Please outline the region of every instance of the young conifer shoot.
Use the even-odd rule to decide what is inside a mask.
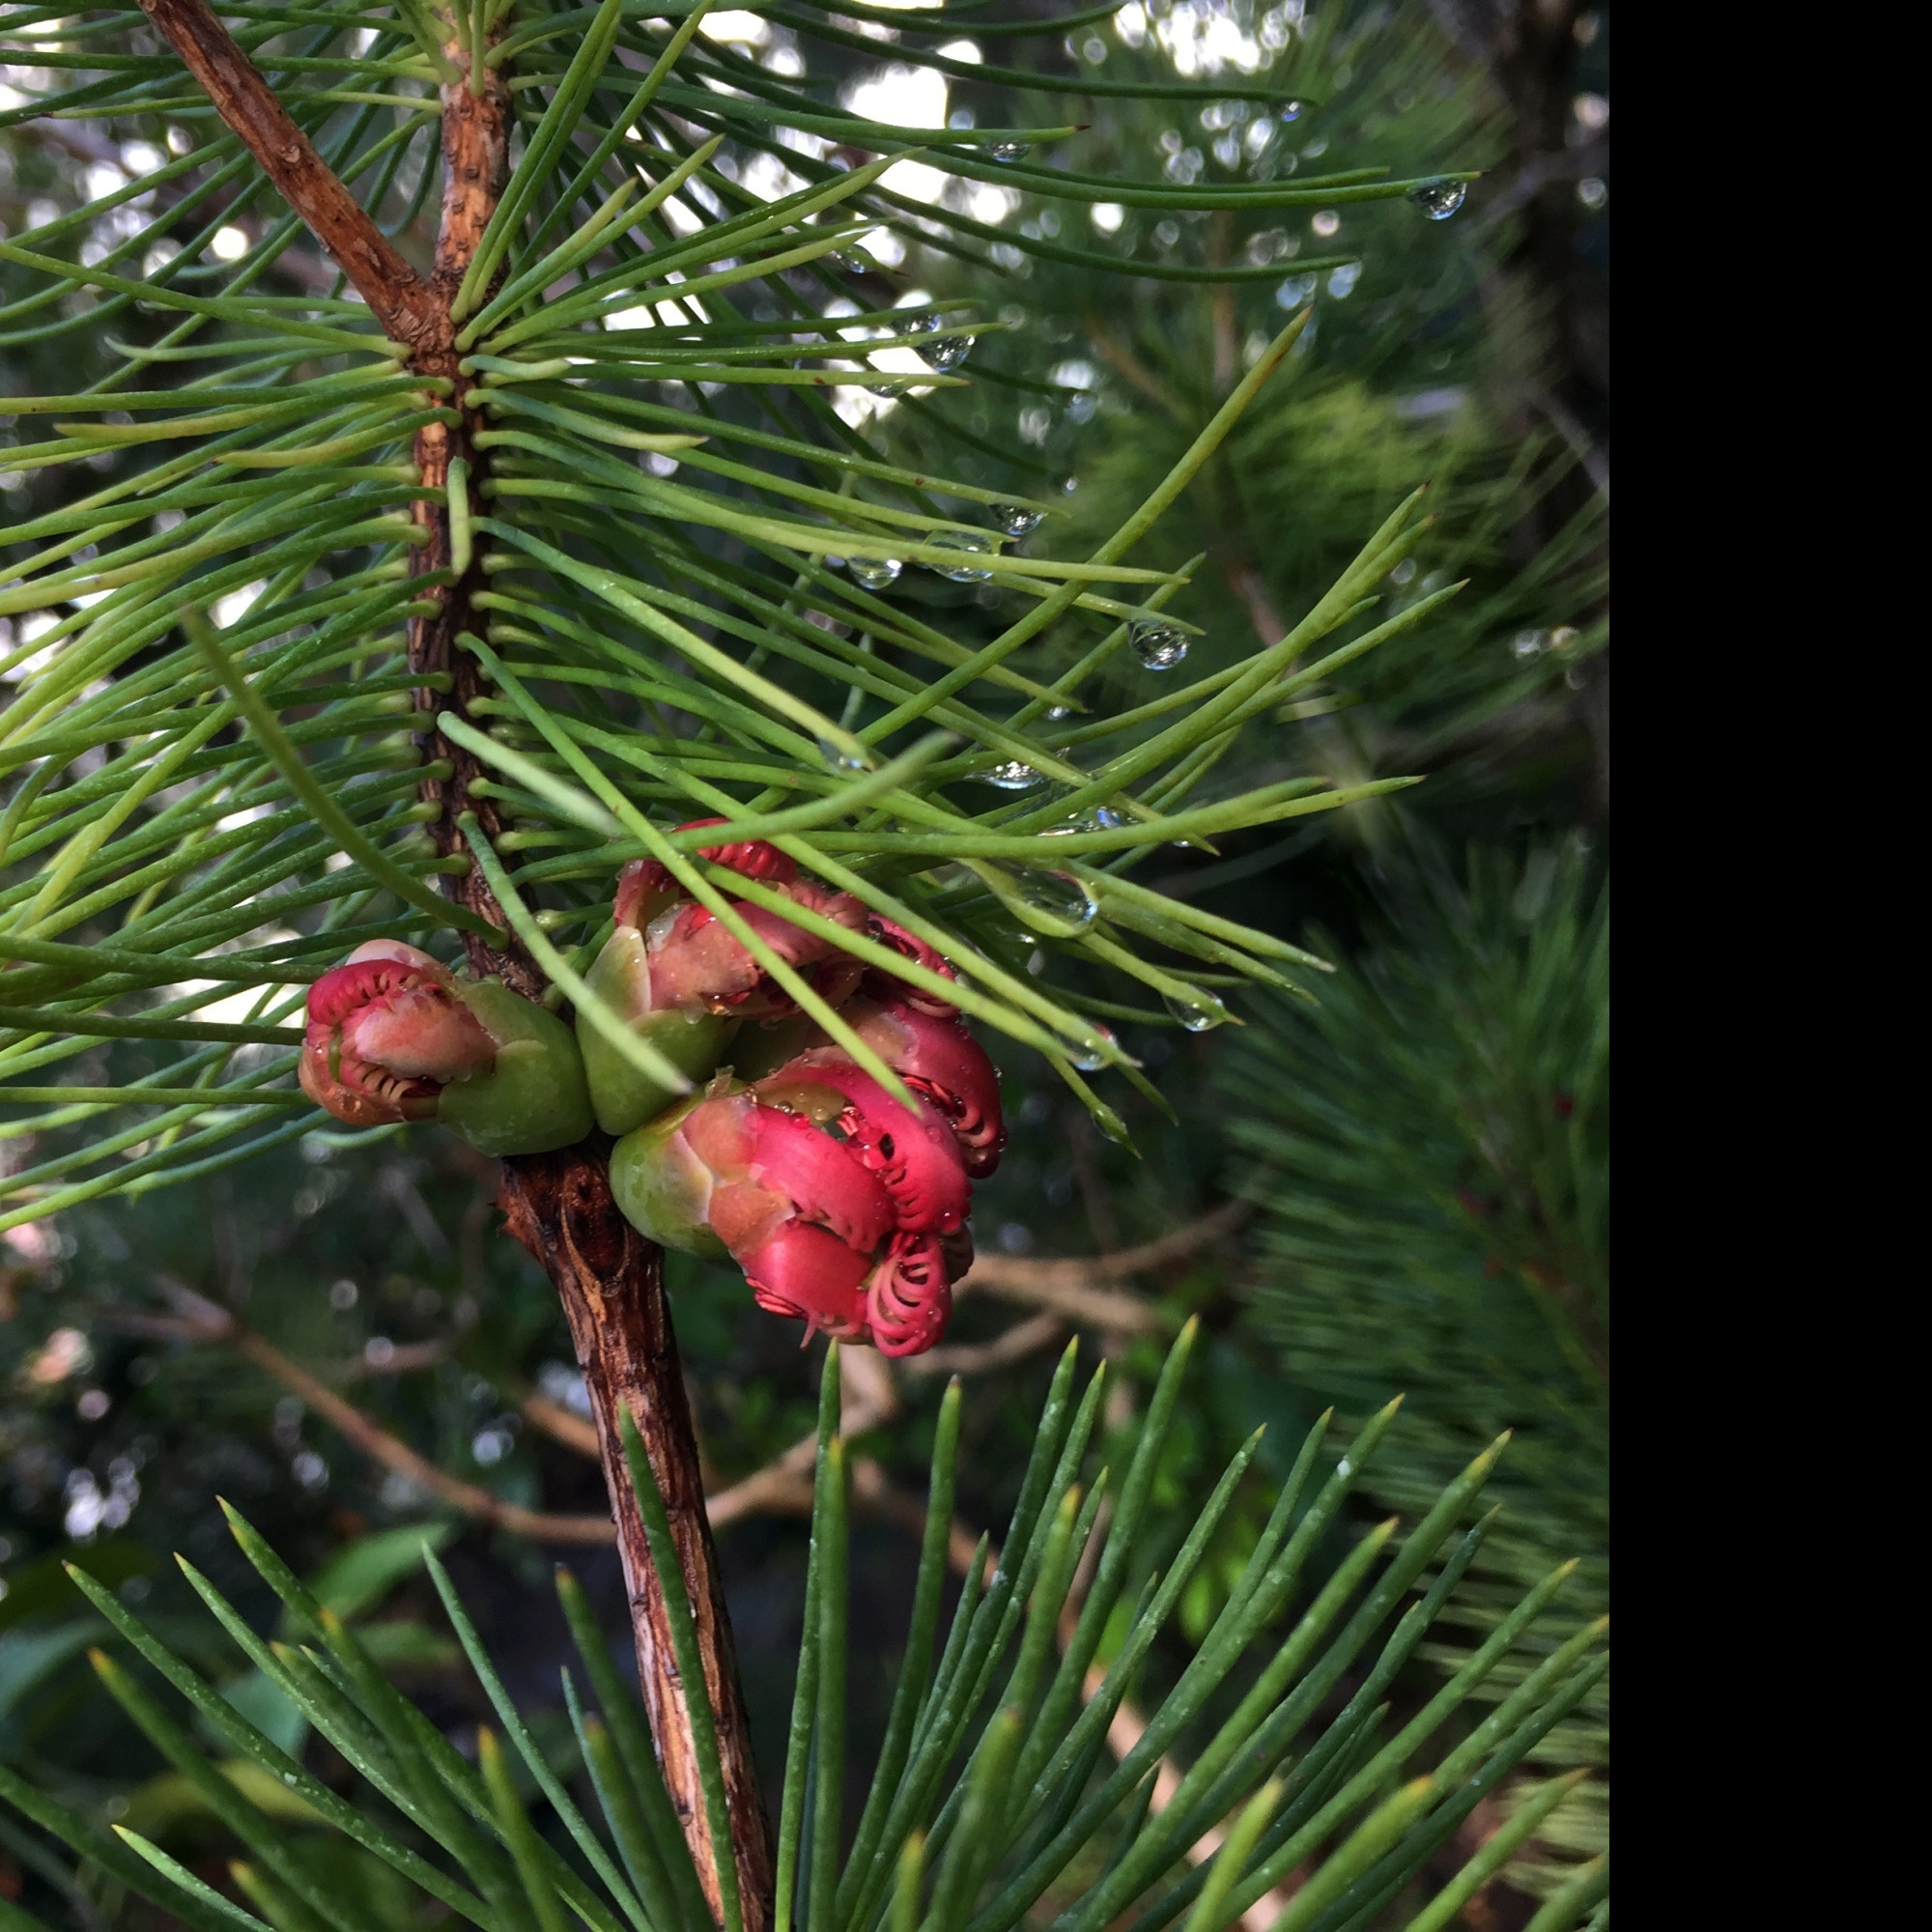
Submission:
[[[865,1932],[879,1923],[1007,1932],[1075,1868],[1089,1874],[1061,1926],[1222,1927],[1328,1845],[1282,1928],[1367,1925],[1595,1666],[1564,1648],[1422,1778],[1376,1702],[1467,1555],[1439,1553],[1488,1464],[1469,1472],[1371,1583],[1382,1540],[1362,1544],[1156,1816],[1144,1803],[1165,1751],[1288,1599],[1351,1463],[1292,1527],[1312,1438],[1250,1577],[1140,1747],[1099,1771],[1105,1732],[1208,1531],[1169,1563],[1097,1688],[1087,1677],[1117,1606],[1186,1345],[1168,1367],[1125,1479],[1084,1472],[1099,1401],[1060,1378],[997,1570],[972,1585],[933,1660],[958,1400],[945,1410],[910,1662],[856,1844],[840,1864],[844,1487],[832,1350],[793,1753],[776,1834],[761,1803],[661,1265],[666,1244],[729,1261],[759,1306],[852,1347],[909,1356],[939,1341],[1004,1130],[994,1056],[1039,1055],[1108,1134],[1125,1136],[1105,1082],[1154,1091],[1106,1019],[1220,1025],[1243,984],[1290,987],[1321,961],[1133,877],[1161,849],[1342,808],[1412,780],[1213,781],[1230,750],[1458,589],[1378,608],[1383,582],[1426,540],[1422,479],[1282,633],[1185,676],[1190,573],[1138,561],[1140,542],[1202,471],[1311,325],[1305,303],[1237,370],[1194,443],[1102,543],[1068,555],[1054,532],[1069,481],[967,407],[1037,392],[1008,284],[1037,263],[1185,286],[1281,278],[1263,256],[1155,240],[1196,215],[1232,234],[1293,212],[1409,198],[1417,224],[1455,213],[1467,171],[1396,180],[1378,167],[1092,173],[1086,129],[1112,102],[1240,103],[1253,127],[1302,120],[1298,64],[1328,30],[1285,8],[1241,73],[1183,82],[1152,45],[1090,73],[1059,46],[1077,15],[983,21],[978,0],[909,9],[791,1],[725,14],[703,0],[384,0],[354,9],[142,0],[83,11],[10,4],[0,126],[95,130],[144,160],[0,244],[0,346],[46,370],[78,339],[109,345],[106,375],[18,396],[0,471],[48,478],[0,588],[0,1092],[36,1154],[0,1179],[0,1232],[99,1198],[181,1185],[313,1132],[453,1133],[501,1163],[500,1207],[561,1297],[587,1386],[634,1617],[645,1726],[584,1637],[599,1717],[570,1694],[597,1824],[537,1752],[440,1573],[451,1618],[503,1727],[463,1760],[239,1520],[236,1534],[311,1648],[264,1645],[203,1578],[213,1613],[354,1769],[367,1810],[286,1757],[97,1585],[100,1612],[238,1753],[287,1785],[333,1832],[473,1925]],[[249,1847],[228,1896],[139,1836],[115,1836],[0,1773],[0,1793],[96,1867],[194,1926],[365,1927],[364,1911],[208,1767],[149,1691],[107,1661],[106,1685]],[[1059,214],[1106,208],[1160,219],[1132,248],[1063,242]],[[895,120],[872,75],[883,41],[924,104]],[[1358,1658],[1365,1687],[1313,1744],[1295,1742]],[[1062,1657],[1053,1633],[1088,1544],[1100,1553]],[[1254,1798],[1213,1866],[1186,1863],[1206,1831]],[[1355,255],[1300,257],[1307,285]]]

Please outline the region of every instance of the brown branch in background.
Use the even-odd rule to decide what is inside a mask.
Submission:
[[[535,1429],[582,1456],[595,1460],[600,1457],[601,1451],[594,1423],[541,1395],[531,1394],[519,1403],[520,1414]]]
[[[1072,1321],[1122,1333],[1156,1332],[1179,1324],[1136,1295],[1111,1291],[1107,1285],[1125,1281],[1138,1274],[1155,1273],[1189,1257],[1239,1226],[1252,1212],[1251,1203],[1235,1199],[1197,1221],[1139,1247],[1092,1258],[1052,1260],[982,1255],[954,1288],[955,1296],[977,1291],[1053,1312]]]
[[[1184,421],[1186,413],[1173,395],[1097,316],[1091,315],[1086,318],[1087,335],[1105,361],[1175,421]]]
[[[1071,1310],[1117,1331],[1143,1332],[1164,1324],[1153,1310],[1135,1297],[1093,1286],[1183,1259],[1239,1224],[1249,1204],[1232,1201],[1204,1218],[1151,1243],[1105,1257],[1032,1261],[988,1256],[961,1282],[1020,1302],[1044,1300],[1048,1307],[985,1344],[940,1348],[896,1363],[897,1372],[919,1378],[988,1373],[1049,1347],[1066,1332]],[[231,1344],[298,1395],[356,1447],[469,1517],[543,1541],[611,1542],[617,1532],[606,1518],[555,1516],[522,1510],[431,1463],[219,1307],[169,1277],[158,1281],[177,1312],[167,1317],[130,1309],[101,1310],[96,1319],[121,1332],[163,1340]],[[807,1435],[759,1470],[705,1497],[705,1514],[713,1530],[759,1515],[809,1515],[817,1437]],[[902,1411],[892,1364],[869,1350],[841,1350],[841,1432],[848,1441],[893,1419]],[[601,1460],[603,1451],[596,1424],[545,1396],[530,1392],[516,1404],[528,1425],[584,1458]],[[398,1345],[338,1364],[329,1372],[337,1381],[411,1373],[446,1358],[445,1342]],[[923,1507],[893,1490],[876,1463],[863,1457],[854,1462],[854,1498],[890,1520],[913,1523],[908,1511]],[[970,1563],[973,1539],[953,1549],[955,1568]]]
[[[1256,636],[1264,648],[1270,648],[1285,637],[1289,627],[1277,610],[1259,571],[1251,561],[1229,554],[1223,564],[1223,576],[1231,591],[1244,605]]]
[[[446,1472],[347,1401],[225,1310],[168,1276],[158,1281],[176,1312],[165,1316],[133,1309],[101,1310],[95,1319],[118,1332],[158,1340],[231,1346],[291,1391],[362,1453],[473,1520],[549,1543],[608,1544],[617,1541],[616,1523],[603,1516],[563,1516],[522,1509]],[[705,1515],[714,1529],[759,1515],[810,1515],[816,1435],[804,1437],[760,1470],[705,1498]],[[895,1417],[901,1408],[890,1367],[878,1356],[855,1350],[841,1353],[841,1433],[848,1441]],[[602,1461],[596,1425],[545,1397],[530,1394],[518,1406],[531,1426],[589,1460]],[[875,1460],[861,1458],[853,1464],[857,1499],[890,1520],[906,1521],[908,1510],[923,1507],[892,1489]],[[377,1369],[360,1357],[334,1370],[339,1378],[399,1373],[431,1365],[446,1352],[439,1342],[399,1349]]]
[[[981,1374],[1018,1361],[1059,1341],[1066,1331],[1066,1321],[1059,1312],[1047,1311],[1013,1325],[988,1344],[937,1347],[921,1355],[908,1357],[901,1365],[907,1374],[923,1378]]]
[[[558,1516],[526,1510],[452,1476],[370,1421],[367,1417],[252,1331],[242,1330],[229,1338],[238,1351],[271,1374],[340,1434],[374,1460],[479,1521],[546,1543],[605,1544],[613,1540],[612,1524],[605,1518],[590,1516]]]
[[[711,1522],[715,1528],[758,1514],[810,1514],[817,1443],[815,1435],[805,1436],[765,1466],[707,1499]],[[840,1349],[840,1434],[848,1442],[899,1414],[901,1406],[891,1368],[884,1359],[866,1350]]]
[[[421,1343],[397,1345],[379,1337],[372,1339],[361,1355],[340,1365],[334,1373],[337,1379],[355,1381],[382,1376],[397,1376],[413,1373],[434,1366],[446,1357],[448,1350],[445,1342],[435,1339]]]
[[[546,1543],[599,1544],[611,1542],[613,1529],[608,1519],[586,1516],[551,1516],[505,1502],[488,1491],[452,1476],[404,1443],[222,1308],[177,1283],[163,1282],[164,1291],[177,1312],[171,1331],[178,1338],[229,1345],[283,1384],[362,1453],[474,1520]]]

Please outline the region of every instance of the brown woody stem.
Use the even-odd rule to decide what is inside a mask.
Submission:
[[[641,1687],[666,1781],[715,1918],[725,1922],[713,1838],[699,1781],[688,1692],[675,1665],[665,1596],[650,1559],[620,1440],[620,1415],[633,1416],[662,1493],[691,1601],[719,1743],[745,1932],[765,1932],[771,1921],[773,1874],[768,1827],[756,1780],[730,1629],[707,1519],[696,1441],[662,1279],[662,1253],[625,1223],[609,1190],[605,1147],[588,1143],[557,1152],[504,1161],[501,1205],[511,1231],[545,1267],[563,1303],[590,1397],[630,1598]],[[473,489],[486,469],[459,364],[451,304],[507,180],[510,99],[504,68],[487,69],[481,94],[462,80],[441,89],[442,199],[433,271],[419,276],[329,168],[205,0],[138,0],[266,173],[348,276],[390,339],[408,346],[411,370],[448,381],[463,420],[420,430],[413,451],[425,489],[413,512],[430,536],[412,559],[435,611],[412,620],[411,668],[451,674],[449,693],[418,692],[418,708],[467,714],[484,687],[476,660],[456,642],[465,630],[478,627],[471,600],[483,582],[480,556],[456,575],[447,489],[453,462],[467,460]],[[469,789],[482,771],[475,758],[430,728],[421,736],[427,757],[448,762],[452,776],[423,783],[423,797],[442,809],[429,829],[442,855],[463,851],[460,814],[471,810],[491,837],[502,828],[493,801]],[[464,936],[472,968],[534,998],[545,980],[522,947]],[[477,871],[442,879],[444,891],[502,931],[507,923]],[[452,26],[445,49],[460,68],[469,64]]]
[[[204,0],[138,0],[143,12],[180,55],[230,128],[243,140],[274,185],[346,273],[389,337],[416,349],[448,329],[446,302],[440,313],[429,289],[321,157],[261,74]]]
[[[675,1666],[669,1617],[624,1463],[620,1417],[629,1413],[651,1462],[684,1575],[716,1724],[746,1932],[766,1932],[774,1876],[767,1825],[752,1752],[731,1632],[713,1546],[696,1441],[663,1280],[662,1251],[634,1231],[614,1208],[603,1161],[580,1149],[506,1160],[500,1201],[511,1231],[536,1257],[559,1292],[584,1378],[613,1506],[640,1667],[640,1680],[665,1777],[713,1913],[723,1921],[713,1841],[698,1776],[686,1687]]]

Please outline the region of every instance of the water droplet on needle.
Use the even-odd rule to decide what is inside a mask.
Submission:
[[[1127,639],[1129,647],[1143,668],[1154,671],[1163,671],[1179,666],[1188,655],[1189,640],[1185,633],[1174,625],[1144,617],[1133,620],[1128,627]]]
[[[974,533],[959,531],[940,531],[927,540],[932,547],[982,554],[992,553],[991,539]],[[989,570],[966,564],[954,566],[928,563],[927,568],[952,581],[961,582],[987,581],[991,575]]]
[[[1060,923],[1077,931],[1090,926],[1097,912],[1097,902],[1086,885],[1074,875],[1028,867],[1012,867],[1008,870],[1021,904],[1049,921]]]
[[[1451,217],[1462,208],[1466,198],[1467,186],[1465,183],[1437,180],[1421,183],[1408,191],[1407,198],[1416,205],[1428,219],[1438,221]]]
[[[1172,994],[1164,996],[1164,1004],[1169,1013],[1189,1033],[1201,1033],[1210,1030],[1226,1022],[1231,1017],[1219,1000],[1206,994],[1184,999]]]
[[[1028,790],[1043,782],[1042,775],[1034,767],[1022,760],[1008,760],[978,775],[982,781],[999,789],[1014,792]]]
[[[1116,1037],[1110,1028],[1096,1024],[1093,1030],[1100,1043],[1075,1047],[1069,1055],[1072,1065],[1080,1072],[1090,1072],[1097,1070],[1108,1064],[1109,1052],[1117,1043]]]
[[[840,772],[857,772],[871,769],[870,763],[863,756],[856,755],[822,735],[817,741],[819,752],[831,768]]]

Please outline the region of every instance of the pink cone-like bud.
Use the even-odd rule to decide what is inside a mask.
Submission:
[[[908,1108],[836,1049],[820,1047],[801,1055],[753,1087],[708,1094],[623,1137],[612,1153],[611,1181],[620,1208],[639,1229],[663,1243],[704,1254],[724,1250],[739,1263],[760,1307],[895,1354],[920,1353],[942,1336],[951,1309],[950,1286],[972,1263],[963,1224],[971,1193],[958,1143],[937,1105],[920,1097]]]
[[[452,975],[429,954],[396,941],[374,941],[356,950],[347,962],[323,975],[309,990],[306,1035],[298,1065],[299,1084],[312,1100],[351,1125],[371,1125],[435,1119],[444,1086],[494,1065],[497,1044],[458,996]]]
[[[791,996],[770,981],[751,952],[707,908],[682,900],[657,915],[643,930],[651,1009],[695,1008],[733,1018],[781,1018],[797,1010]],[[833,942],[763,907],[736,901],[732,909],[779,959],[793,967],[813,968],[805,976],[830,1006],[841,1005],[859,981],[864,966],[837,950]],[[793,880],[781,890],[795,903],[853,932],[861,928],[863,910],[852,896],[809,880]]]
[[[559,1018],[495,980],[461,980],[427,953],[396,941],[376,941],[362,947],[313,984],[298,1077],[305,1094],[332,1115],[355,1126],[436,1120],[489,1155],[532,1153],[570,1145],[589,1133],[593,1120],[575,1035]]]
[[[748,948],[708,910],[685,897],[664,866],[648,859],[628,865],[619,877],[614,908],[615,929],[587,975],[592,991],[688,1078],[702,1079],[718,1065],[733,1028],[743,1020],[782,1020],[798,1010],[790,995],[772,981]],[[778,912],[738,900],[732,909],[774,954],[798,971],[831,1007],[842,1005],[857,985],[864,968],[832,940],[808,930]],[[631,1132],[667,1107],[677,1092],[644,1075],[600,1033],[585,1027],[581,1039],[598,1122],[615,1136]],[[763,840],[745,840],[703,849],[700,855],[775,888],[794,903],[853,933],[864,927],[864,909],[854,897],[799,875],[795,862]]]
[[[663,1243],[697,1253],[726,1251],[740,1264],[760,1305],[844,1337],[864,1337],[866,1301],[862,1284],[895,1226],[895,1207],[882,1182],[812,1114],[764,1102],[743,1090],[707,1097],[622,1138],[611,1155],[611,1183],[618,1206],[640,1231]],[[838,1095],[830,1094],[830,1105],[814,1110],[822,1118],[838,1112]]]

